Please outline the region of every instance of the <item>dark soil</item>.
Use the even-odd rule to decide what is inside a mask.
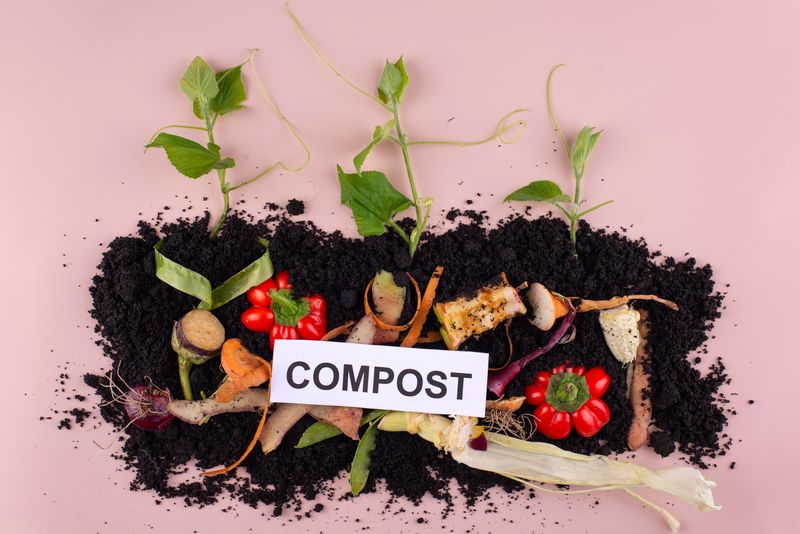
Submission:
[[[156,385],[179,393],[176,357],[169,344],[171,324],[195,305],[194,299],[157,280],[154,272],[153,245],[164,236],[164,255],[206,276],[214,287],[264,253],[256,237],[268,237],[275,270],[288,270],[298,293],[319,292],[328,300],[328,328],[362,316],[361,293],[377,270],[408,271],[423,285],[437,264],[445,267],[436,298],[446,299],[477,287],[504,271],[512,284],[537,280],[559,293],[597,299],[632,293],[653,293],[679,303],[679,312],[643,301],[636,305],[648,310],[651,321],[652,391],[655,422],[661,431],[653,444],[659,453],[668,454],[677,446],[687,460],[702,466],[711,458],[725,453],[730,441],[719,441],[726,421],[718,391],[727,379],[721,361],[704,377],[687,358],[706,341],[709,328],[718,316],[723,296],[715,292],[711,266],[698,266],[693,258],[680,261],[651,252],[643,241],[633,241],[615,232],[591,229],[583,222],[578,235],[579,257],[571,256],[566,225],[558,219],[514,217],[486,230],[481,212],[451,210],[446,218],[464,223],[452,230],[425,238],[412,262],[403,243],[392,234],[355,241],[320,231],[311,224],[274,216],[256,222],[233,215],[217,240],[207,237],[208,218],[163,225],[160,230],[140,221],[138,235],[114,239],[103,256],[91,290],[94,317],[110,364],[131,386],[151,378]],[[278,450],[266,457],[255,451],[244,463],[250,480],[231,476],[199,479],[176,486],[168,483],[171,474],[184,471],[190,462],[207,469],[237,460],[258,423],[257,414],[221,415],[198,427],[175,421],[162,431],[148,433],[130,425],[124,430],[125,440],[121,457],[135,473],[133,489],[153,489],[162,497],[182,497],[187,504],[206,504],[229,492],[250,505],[272,504],[276,516],[297,499],[330,493],[327,482],[349,468],[356,442],[339,437],[302,450],[293,447],[310,419],[293,429]],[[491,486],[519,489],[504,478],[465,468],[418,437],[380,432],[366,491],[373,491],[377,481],[384,481],[390,494],[418,501],[426,492],[450,504],[449,480],[456,479],[472,504]],[[602,365],[614,380],[604,398],[612,412],[612,421],[593,438],[570,437],[557,445],[576,452],[609,454],[625,451],[631,412],[626,396],[625,371],[607,350],[595,313],[577,317],[577,338],[535,361],[510,385],[509,394],[519,395],[536,371],[568,361],[589,366]],[[238,320],[248,302],[242,297],[215,311],[230,337],[240,337],[252,351],[268,356],[267,337],[247,331]],[[547,337],[519,319],[510,327],[516,358],[543,344]],[[499,330],[465,344],[464,349],[490,351],[492,365],[501,365],[507,354],[505,334]],[[213,393],[223,375],[215,361],[193,368],[192,381],[196,392]],[[102,416],[119,428],[127,424],[121,406],[103,406]],[[87,375],[86,382],[107,399],[108,393],[98,376]],[[292,212],[302,213],[302,206],[289,204]]]

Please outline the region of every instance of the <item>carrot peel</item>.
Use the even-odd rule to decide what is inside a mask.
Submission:
[[[420,336],[428,315],[433,304],[437,287],[443,272],[443,266],[437,266],[432,274],[430,279],[426,287],[424,295],[418,307],[417,313],[413,319],[408,333],[401,343],[400,347],[413,347],[419,340]],[[419,291],[417,288],[417,294],[419,298]]]

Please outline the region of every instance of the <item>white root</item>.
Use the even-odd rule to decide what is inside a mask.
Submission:
[[[633,451],[637,450],[649,441],[649,430],[652,419],[652,403],[646,392],[649,388],[649,376],[645,370],[644,365],[649,357],[649,351],[647,347],[647,337],[649,330],[647,323],[647,311],[642,311],[638,327],[640,336],[640,341],[634,362],[630,387],[630,398],[633,415],[628,437],[628,448]]]
[[[195,401],[179,400],[172,400],[167,407],[168,411],[175,417],[187,423],[194,424],[201,424],[210,417],[225,413],[248,412],[257,412],[262,411],[267,399],[267,390],[252,388],[238,394],[231,402],[222,403],[213,398]]]

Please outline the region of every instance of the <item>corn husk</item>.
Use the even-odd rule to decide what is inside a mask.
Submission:
[[[714,502],[711,489],[717,484],[704,478],[698,470],[686,466],[655,471],[633,463],[611,459],[601,455],[583,455],[565,451],[554,445],[540,442],[530,442],[490,432],[485,432],[488,443],[487,451],[478,451],[468,447],[471,426],[476,423],[476,419],[458,416],[453,420],[441,416],[406,412],[391,412],[380,422],[379,429],[386,431],[404,431],[418,435],[434,444],[437,448],[449,451],[454,460],[474,468],[503,475],[538,489],[545,489],[533,483],[544,483],[588,487],[584,490],[573,490],[562,493],[607,490],[623,490],[662,515],[671,529],[677,531],[681,523],[666,510],[636,494],[632,489],[646,487],[667,493],[695,506],[699,511],[711,511],[721,509]]]

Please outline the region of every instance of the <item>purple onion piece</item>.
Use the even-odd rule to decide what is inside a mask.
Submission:
[[[482,451],[486,451],[488,448],[488,442],[483,432],[479,436],[469,441],[469,447],[475,450]]]
[[[148,386],[142,384],[132,387],[126,396],[124,408],[133,425],[144,430],[150,431],[161,430],[175,418],[166,408],[172,399],[168,391],[159,389],[152,385]]]
[[[492,373],[488,376],[487,388],[499,397],[503,396],[508,385],[519,373],[526,366],[532,361],[538,357],[550,351],[564,336],[570,328],[577,312],[571,308],[545,345],[536,349],[525,356],[512,362],[502,370]]]

